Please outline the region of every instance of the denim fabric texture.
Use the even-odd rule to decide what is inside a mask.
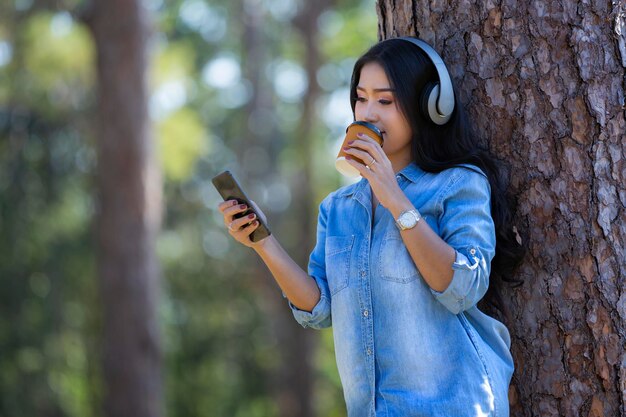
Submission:
[[[452,282],[444,292],[433,291],[422,278],[406,248],[390,212],[379,204],[372,217],[372,191],[366,178],[331,193],[320,203],[316,245],[310,256],[308,271],[320,288],[321,299],[310,313],[289,304],[297,321],[303,326],[318,329],[333,326],[336,359],[349,417],[486,416],[505,417],[509,415],[508,390],[514,367],[510,349],[510,335],[504,324],[481,312],[476,305],[488,288],[491,261],[495,253],[495,233],[490,211],[490,187],[486,176],[475,166],[460,166],[435,174],[425,172],[413,162],[396,174],[398,184],[432,229],[456,251]]]

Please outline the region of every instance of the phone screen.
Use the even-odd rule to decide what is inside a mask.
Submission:
[[[213,178],[212,182],[217,190],[225,201],[230,200],[237,200],[239,204],[246,204],[248,208],[246,211],[233,216],[233,218],[240,218],[252,213],[256,213],[256,218],[259,222],[259,225],[250,236],[251,241],[256,242],[272,234],[269,229],[258,214],[252,208],[251,200],[247,196],[233,175],[228,171],[224,171]]]

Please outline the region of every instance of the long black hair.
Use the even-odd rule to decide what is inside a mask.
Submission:
[[[455,108],[449,121],[444,125],[436,125],[420,111],[420,93],[429,83],[438,82],[437,70],[429,58],[421,49],[407,41],[398,39],[389,39],[376,44],[357,60],[353,71],[350,90],[351,107],[354,115],[357,96],[356,91],[363,65],[374,62],[378,63],[384,70],[395,93],[395,97],[400,110],[410,124],[412,131],[411,159],[424,171],[434,173],[463,164],[471,164],[481,169],[488,177],[491,189],[491,215],[495,224],[496,244],[496,253],[491,265],[490,284],[482,303],[488,312],[495,315],[501,313],[508,319],[509,315],[500,293],[500,288],[503,281],[516,286],[524,282],[512,276],[514,269],[520,264],[525,252],[516,230],[512,225],[512,214],[513,202],[506,193],[508,183],[503,164],[491,155],[486,148],[480,146],[478,139],[473,133],[458,97],[455,92]]]

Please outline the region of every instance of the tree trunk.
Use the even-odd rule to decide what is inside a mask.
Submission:
[[[526,238],[528,254],[517,275],[525,280],[523,287],[505,290],[505,301],[513,312],[509,326],[516,369],[509,393],[513,416],[614,416],[626,414],[626,353],[624,348],[626,311],[626,225],[624,211],[626,204],[626,126],[624,108],[626,53],[626,1],[576,2],[572,0],[462,2],[378,0],[379,39],[418,34],[443,54],[474,128],[497,157],[509,163],[511,190],[519,205],[515,223]]]
[[[159,227],[161,213],[161,180],[153,154],[153,146],[147,113],[146,46],[149,33],[146,13],[139,0],[107,0],[94,2],[86,20],[93,33],[97,51],[98,86],[97,141],[98,158],[97,183],[99,197],[96,221],[98,240],[98,272],[100,281],[103,307],[103,367],[105,383],[104,403],[105,415],[112,417],[155,417],[163,415],[159,340],[156,307],[159,287],[157,263],[154,252],[154,240]]]
[[[312,161],[311,156],[312,128],[311,121],[314,117],[314,103],[318,96],[319,88],[315,81],[315,74],[319,66],[319,51],[313,42],[316,36],[316,26],[305,22],[315,22],[329,0],[306,4],[294,23],[307,43],[305,55],[307,60],[305,67],[309,81],[309,89],[303,100],[301,118],[296,135],[297,141],[294,147],[302,168],[289,180],[292,195],[291,204],[288,210],[290,224],[279,223],[279,216],[268,215],[273,232],[280,234],[279,226],[286,232],[280,240],[299,265],[306,270],[309,255],[314,239],[317,211],[311,212],[314,203],[311,182]],[[260,259],[255,258],[264,277],[260,281],[258,275],[253,279],[264,283],[258,287],[262,300],[269,300],[262,304],[269,318],[273,335],[276,339],[281,360],[271,382],[273,396],[278,406],[279,417],[312,417],[315,413],[313,407],[313,381],[312,358],[314,351],[316,334],[304,329],[294,320],[280,291]],[[283,136],[267,113],[273,110],[274,94],[262,75],[271,54],[271,47],[263,32],[264,16],[262,10],[257,7],[244,7],[245,19],[244,43],[246,50],[246,71],[253,87],[253,98],[246,110],[250,117],[249,126],[239,150],[243,154],[252,146],[261,147],[268,151],[269,167],[278,166],[278,156],[286,145],[279,140]],[[266,187],[277,172],[257,172],[244,164],[241,169]]]

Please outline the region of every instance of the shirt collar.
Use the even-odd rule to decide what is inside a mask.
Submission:
[[[418,167],[418,165],[413,161],[409,163],[409,164],[396,174],[396,178],[399,178],[399,176],[403,176],[407,179],[411,181],[412,183],[416,183],[419,178],[424,174],[424,171]]]

